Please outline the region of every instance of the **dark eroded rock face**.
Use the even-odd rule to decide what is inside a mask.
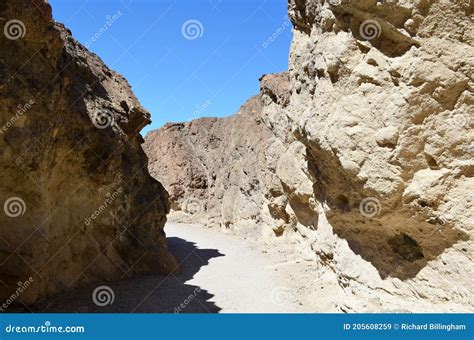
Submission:
[[[12,0],[0,3],[2,31],[0,38],[0,171],[1,175],[0,197],[3,208],[0,212],[0,300],[5,300],[17,287],[17,282],[25,282],[32,277],[32,283],[20,296],[21,301],[29,303],[47,295],[88,281],[117,279],[141,272],[169,272],[174,266],[174,260],[168,255],[163,228],[169,208],[168,195],[162,185],[150,177],[147,170],[147,159],[141,148],[142,139],[138,131],[149,122],[149,113],[141,107],[124,78],[110,69],[71,37],[71,33],[61,25],[52,21],[50,5],[43,1]],[[20,20],[21,24],[7,28],[15,23],[10,20]]]

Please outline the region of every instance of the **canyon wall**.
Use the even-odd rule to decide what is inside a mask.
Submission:
[[[424,0],[414,1],[336,0],[289,0],[289,12],[294,28],[288,72],[266,76],[261,79],[261,93],[249,102],[259,102],[255,115],[249,115],[244,108],[235,116],[222,119],[201,119],[188,123],[170,124],[146,137],[146,150],[151,160],[151,171],[172,193],[173,208],[181,212],[179,219],[196,218],[210,226],[216,225],[238,231],[257,232],[267,237],[298,235],[299,246],[307,248],[305,259],[314,260],[317,274],[312,283],[322,312],[335,311],[354,312],[385,311],[473,311],[472,265],[474,222],[473,195],[473,85],[474,63],[473,4],[469,1]],[[168,171],[157,166],[169,149],[173,156]]]
[[[473,310],[472,266],[474,213],[473,206],[473,159],[474,47],[473,3],[469,1],[401,1],[289,0],[289,11],[294,27],[294,37],[291,48],[289,69],[290,81],[290,101],[284,108],[268,96],[267,114],[270,124],[280,125],[282,121],[295,138],[305,146],[307,167],[310,171],[314,198],[318,203],[318,219],[315,225],[312,247],[324,265],[321,275],[332,276],[344,294],[354,297],[342,303],[347,310],[384,310],[395,308],[410,310]]]
[[[263,106],[260,96],[255,96],[242,106],[236,115],[226,118],[204,118],[185,123],[170,123],[158,130],[150,132],[145,139],[144,149],[148,156],[150,173],[164,184],[169,192],[173,212],[169,217],[184,222],[192,222],[228,228],[245,233],[254,231],[273,234],[271,229],[257,229],[272,225],[273,215],[277,213],[272,207],[272,203],[284,194],[275,174],[277,157],[283,149],[282,144],[263,123],[261,115]],[[249,225],[256,227],[252,229]]]
[[[168,254],[163,229],[169,208],[168,195],[163,186],[150,176],[147,169],[147,159],[141,147],[142,140],[139,131],[150,122],[150,115],[138,102],[124,78],[104,65],[102,61],[72,38],[70,31],[52,20],[51,7],[43,0],[11,0],[0,3],[0,20],[2,30],[0,36],[0,172],[2,176],[0,187],[1,210],[0,217],[0,300],[5,302],[24,282],[31,282],[14,303],[30,303],[48,295],[92,281],[121,279],[142,272],[168,272],[175,267],[174,259]]]

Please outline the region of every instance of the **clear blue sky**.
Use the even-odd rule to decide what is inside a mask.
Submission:
[[[141,103],[151,112],[153,123],[144,129],[142,133],[158,128],[167,122],[179,122],[201,117],[227,116],[235,113],[242,104],[259,90],[258,78],[264,74],[287,70],[289,47],[292,35],[291,26],[287,18],[287,0],[50,0],[55,20],[62,22],[73,32],[74,37],[102,58],[108,66],[122,74],[127,78]],[[198,20],[188,24],[190,31],[183,31],[183,24],[190,20]]]

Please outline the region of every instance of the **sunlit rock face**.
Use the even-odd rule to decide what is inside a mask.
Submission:
[[[271,95],[266,95],[265,121],[276,130],[277,136],[293,136],[304,146],[308,180],[320,215],[312,226],[313,248],[328,271],[343,292],[355,296],[345,302],[336,300],[342,310],[389,310],[394,307],[409,310],[472,310],[473,245],[472,240],[474,222],[473,195],[473,107],[474,41],[473,8],[469,1],[401,1],[289,0],[289,12],[294,25],[294,35],[290,56],[289,81],[289,100],[283,104]],[[289,186],[287,191],[293,192],[300,186]]]
[[[272,203],[279,198],[283,198],[283,190],[275,173],[279,155],[284,151],[283,145],[262,121],[262,113],[263,103],[259,95],[246,102],[235,115],[225,118],[203,118],[184,123],[171,123],[146,135],[144,148],[149,158],[149,168],[152,175],[162,183],[169,192],[173,211],[170,217],[180,221],[200,223],[216,227],[228,228],[238,232],[258,234],[265,233],[273,236],[273,224],[275,212],[272,208]]]
[[[51,19],[51,7],[44,1],[11,0],[0,3],[0,15],[2,22],[0,41],[0,171],[1,175],[0,194],[2,208],[0,215],[0,301],[6,301],[23,283],[30,282],[14,303],[30,303],[43,297],[90,281],[119,279],[143,272],[168,272],[174,268],[174,261],[168,254],[163,229],[169,208],[168,195],[160,183],[151,178],[147,170],[147,159],[141,147],[142,139],[138,131],[149,122],[149,113],[141,107],[124,78],[110,69],[95,55],[89,52],[71,37],[71,32]]]

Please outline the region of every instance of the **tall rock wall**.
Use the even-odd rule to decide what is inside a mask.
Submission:
[[[289,0],[289,12],[295,28],[290,56],[289,77],[289,104],[281,105],[272,95],[266,95],[265,122],[271,126],[277,126],[276,134],[294,136],[306,149],[306,164],[318,214],[311,232],[312,246],[323,266],[320,272],[338,284],[341,299],[333,298],[341,310],[388,310],[398,308],[412,311],[431,310],[473,310],[472,298],[474,213],[473,204],[473,103],[474,47],[473,3],[468,1]],[[298,190],[299,185],[289,186],[290,191]]]
[[[18,288],[18,284],[31,281],[16,302],[30,303],[47,295],[91,281],[121,279],[140,272],[168,272],[174,268],[174,259],[167,254],[165,234],[163,230],[169,205],[167,191],[147,172],[147,159],[141,147],[142,139],[138,131],[149,122],[149,113],[141,107],[124,78],[110,69],[95,55],[89,52],[71,37],[71,32],[52,20],[50,6],[43,0],[11,0],[0,3],[1,34],[0,39],[0,170],[1,175],[0,194],[0,300],[5,302]]]

